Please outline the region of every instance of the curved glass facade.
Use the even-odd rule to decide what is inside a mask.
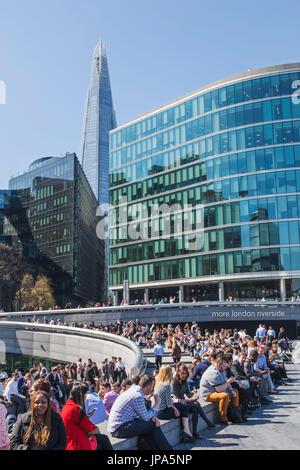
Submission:
[[[300,63],[253,71],[212,85],[208,91],[199,91],[146,115],[110,133],[110,204],[113,208],[110,223],[110,287],[118,289],[126,278],[137,289],[144,286],[151,289],[167,286],[170,280],[173,285],[206,283],[230,280],[253,279],[277,280],[284,278],[291,281],[291,292],[297,294],[300,275],[300,105],[294,94],[300,79]],[[153,215],[152,208],[160,204],[177,205],[174,213]],[[204,239],[196,251],[188,249],[191,237]],[[165,226],[169,227],[168,237],[164,236]],[[134,231],[139,233],[139,237],[129,236]],[[203,223],[198,231],[198,221],[202,218]]]

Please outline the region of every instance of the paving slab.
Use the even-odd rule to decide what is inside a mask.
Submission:
[[[300,450],[300,363],[286,366],[289,378],[294,379],[285,386],[281,386],[277,389],[279,393],[276,395],[272,395],[273,403],[253,411],[249,417],[247,423],[237,424],[233,424],[226,427],[220,425],[212,429],[208,428],[200,432],[203,438],[196,441],[193,445],[183,444],[176,446],[175,450],[212,450],[216,449],[221,450]]]

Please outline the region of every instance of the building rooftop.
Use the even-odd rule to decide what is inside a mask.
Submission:
[[[131,125],[138,121],[157,113],[162,111],[175,105],[188,100],[198,95],[212,90],[221,86],[228,85],[235,82],[242,80],[248,79],[252,79],[258,76],[281,72],[289,72],[300,69],[300,62],[293,63],[271,66],[251,70],[222,79],[205,86],[193,92],[191,92],[183,96],[145,113],[138,116],[128,123],[127,123],[112,130],[111,133],[115,132],[123,128]]]

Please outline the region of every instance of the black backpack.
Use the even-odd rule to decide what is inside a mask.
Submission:
[[[228,421],[232,422],[233,423],[242,423],[243,421],[241,411],[239,406],[234,407],[233,405],[229,404],[228,407],[227,413]]]

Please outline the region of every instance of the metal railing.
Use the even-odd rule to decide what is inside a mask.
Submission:
[[[30,316],[61,315],[69,314],[92,313],[105,313],[112,312],[133,311],[159,309],[205,307],[211,307],[224,306],[229,307],[233,305],[238,306],[256,306],[260,307],[269,306],[279,306],[281,307],[290,306],[300,307],[300,301],[267,301],[212,301],[190,302],[160,304],[130,305],[106,307],[88,307],[82,308],[60,309],[53,309],[33,311],[5,312],[0,314],[0,318],[6,318]]]

